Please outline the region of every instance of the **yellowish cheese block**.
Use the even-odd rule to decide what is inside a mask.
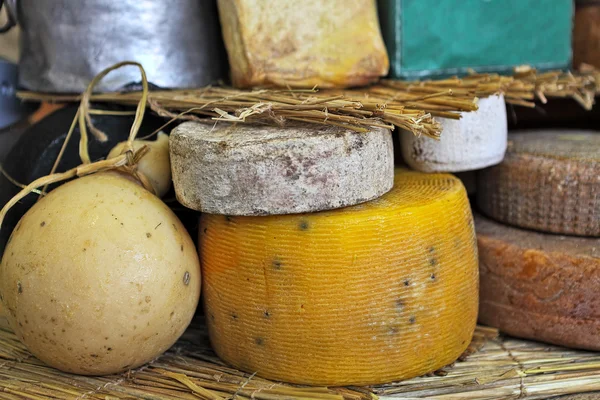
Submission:
[[[378,199],[351,207],[315,213],[256,217],[203,214],[201,218],[199,244],[203,274],[204,305],[212,346],[222,359],[238,368],[266,378],[302,384],[329,385],[358,385],[382,383],[417,376],[440,368],[456,360],[469,344],[476,322],[478,303],[478,263],[472,216],[465,190],[459,179],[449,174],[429,174],[397,169],[393,189]]]
[[[344,87],[365,85],[387,75],[389,65],[387,53],[381,34],[374,0],[313,0],[291,1],[256,0],[219,0],[218,5],[224,40],[228,54],[233,84],[238,87],[249,87],[261,85],[271,85],[297,87]]]

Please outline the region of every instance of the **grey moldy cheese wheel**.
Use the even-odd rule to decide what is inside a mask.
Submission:
[[[507,133],[507,121],[504,97],[499,94],[478,100],[478,111],[461,113],[461,119],[457,120],[438,118],[442,126],[442,133],[439,141],[425,136],[416,136],[407,132],[401,135],[401,147],[404,160],[413,169],[424,172],[458,172],[475,170],[494,165],[502,161],[506,149]]]
[[[220,124],[216,126],[192,122],[188,122],[178,126],[171,132],[170,149],[174,185],[178,199],[184,206],[207,213],[231,215],[266,215],[311,212],[353,205],[377,198],[392,189],[394,178],[394,164],[391,131],[383,128],[373,128],[367,133],[360,133],[339,126],[323,126],[312,124],[298,124],[282,127],[241,124]]]
[[[563,236],[536,232],[507,226],[476,215],[475,222],[478,244],[480,272],[480,298],[479,319],[481,323],[495,327],[511,335],[566,346],[600,351],[600,298],[597,293],[600,286],[600,239]]]
[[[533,131],[509,134],[508,150],[504,160],[501,164],[479,172],[477,186],[477,205],[483,213],[495,219],[512,225],[541,231],[573,235],[592,236],[600,236],[600,133],[585,131]]]

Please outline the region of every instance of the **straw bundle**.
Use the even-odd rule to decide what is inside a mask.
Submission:
[[[61,372],[46,366],[29,354],[8,327],[5,319],[0,316],[0,399],[147,399],[236,399],[282,400],[290,398],[324,400],[368,400],[383,397],[402,399],[414,398],[459,399],[471,398],[484,399],[526,398],[535,399],[570,393],[600,390],[600,354],[570,350],[513,339],[497,338],[497,332],[491,328],[477,327],[474,339],[465,356],[454,364],[430,375],[396,383],[371,387],[326,388],[322,387],[309,387],[273,382],[229,368],[215,356],[210,347],[203,322],[197,319],[175,346],[162,356],[145,366],[121,375],[102,377],[77,376]]]
[[[193,90],[158,90],[150,92],[147,104],[158,114],[167,118],[206,121],[197,116],[211,117],[213,121],[273,123],[283,125],[288,119],[320,124],[341,125],[359,131],[366,131],[368,126],[398,127],[416,134],[439,138],[442,126],[432,117],[460,119],[460,113],[477,110],[476,99],[503,92],[508,103],[534,108],[536,98],[544,103],[551,97],[572,97],[588,110],[592,108],[595,94],[600,92],[600,72],[586,65],[578,74],[555,71],[539,74],[535,70],[525,67],[518,68],[513,77],[490,74],[473,74],[461,79],[455,78],[433,81],[395,81],[385,80],[374,86],[352,90],[305,90],[261,89],[249,91],[223,87],[210,87]],[[141,98],[142,92],[97,93],[91,96],[91,101],[131,105],[137,104]],[[80,96],[19,92],[21,99],[54,102],[77,101]]]

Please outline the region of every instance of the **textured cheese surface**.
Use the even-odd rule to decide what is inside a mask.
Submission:
[[[391,132],[383,128],[373,128],[369,133],[360,133],[337,126],[322,126],[311,124],[291,124],[285,127],[221,123],[216,126],[191,122],[180,125],[172,131],[170,139],[170,151],[175,191],[180,202],[187,207],[209,213],[235,215],[268,215],[318,211],[353,205],[376,198],[390,190],[393,185],[394,173],[393,146]]]
[[[401,145],[403,158],[410,167],[416,170],[426,172],[457,172],[474,170],[484,168],[501,162],[505,153],[507,142],[507,122],[504,96],[491,96],[478,101],[479,110],[472,112],[464,112],[459,120],[437,118],[442,126],[442,134],[439,141],[425,136],[418,137],[407,132],[401,135]]]
[[[201,218],[199,245],[203,270],[204,305],[212,345],[219,356],[236,367],[268,378],[298,383],[326,385],[371,384],[413,377],[435,370],[454,361],[468,346],[475,326],[478,303],[478,273],[476,247],[472,217],[465,190],[458,179],[448,174],[423,174],[398,168],[393,189],[378,199],[349,208],[306,214],[259,217],[237,217],[203,214]]]
[[[587,131],[564,131],[535,131],[510,133],[506,157],[502,163],[478,173],[478,182],[477,203],[480,210],[489,217],[516,226],[547,232],[587,236],[600,236],[600,133]]]
[[[290,1],[252,0],[218,0],[223,36],[229,58],[233,85],[240,87],[247,87],[272,84],[285,87],[341,87],[365,85],[387,74],[389,64],[386,50],[381,34],[374,0],[312,0]]]
[[[494,222],[482,216],[475,216],[479,250],[481,287],[479,320],[483,323],[495,327],[511,335],[572,347],[600,350],[600,299],[597,294],[600,283],[600,239],[572,237],[541,233],[512,227]]]

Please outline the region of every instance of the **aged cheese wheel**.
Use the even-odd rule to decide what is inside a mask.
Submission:
[[[221,358],[238,368],[272,379],[304,384],[326,385],[373,384],[418,376],[453,362],[468,346],[475,326],[478,303],[478,268],[472,216],[465,190],[458,179],[448,174],[426,174],[397,169],[394,189],[378,199],[353,207],[316,213],[259,217],[236,217],[202,214],[200,228],[200,250],[203,273],[204,304],[212,346]]]
[[[389,129],[375,128],[366,134],[335,126],[321,126],[313,124],[299,124],[283,128],[279,127],[223,124],[215,126],[189,122],[176,127],[171,134],[170,150],[174,184],[178,200],[187,207],[209,213],[233,215],[262,215],[310,212],[342,207],[367,201],[378,197],[390,190],[393,185],[394,167],[392,138]]]
[[[312,0],[290,1],[252,0],[219,0],[218,4],[223,36],[229,58],[233,85],[240,87],[250,87],[260,85],[274,85],[286,87],[343,87],[364,85],[376,81],[387,74],[389,65],[386,49],[381,34],[374,0]]]
[[[405,132],[401,137],[401,145],[403,158],[410,167],[416,170],[426,172],[457,172],[474,170],[484,168],[501,162],[505,154],[507,139],[507,123],[504,97],[496,95],[480,99],[478,103],[479,109],[473,112],[463,112],[460,120],[438,119],[442,126],[442,133],[439,141],[425,136],[417,136]]]
[[[500,165],[478,172],[477,203],[480,210],[488,216],[502,222],[517,226],[546,232],[590,236],[600,236],[600,133],[585,131],[533,131],[510,134],[506,158]]]
[[[497,328],[511,335],[572,347],[594,350],[600,350],[600,298],[597,293],[600,286],[600,239],[561,236],[520,229],[497,223],[478,215],[475,217],[480,261],[480,322]]]

